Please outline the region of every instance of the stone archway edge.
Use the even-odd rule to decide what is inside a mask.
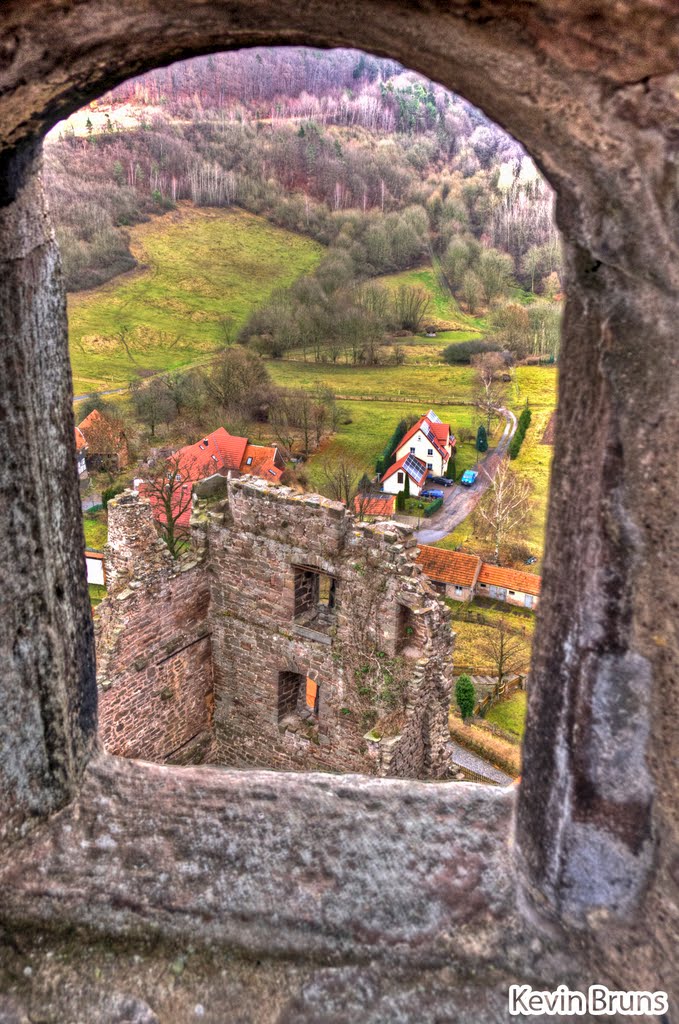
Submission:
[[[679,314],[679,204],[677,198],[679,11],[674,0],[525,0],[439,0],[417,5],[401,0],[283,2],[218,0],[168,0],[160,6],[147,0],[8,0],[0,10],[0,549],[3,572],[0,624],[0,789],[6,920],[57,924],[70,899],[93,925],[89,894],[101,909],[100,930],[134,927],[155,934],[178,915],[203,930],[198,894],[164,879],[170,893],[145,904],[137,878],[164,872],[162,853],[208,884],[210,864],[251,910],[241,887],[259,868],[256,859],[233,860],[218,805],[229,789],[190,773],[96,760],[96,691],[92,629],[84,574],[72,572],[82,554],[63,285],[40,185],[40,138],[54,122],[131,74],[193,54],[255,44],[346,45],[393,57],[466,96],[523,142],[557,191],[557,219],[564,238],[567,294],[546,555],[513,848],[509,820],[478,838],[478,869],[486,880],[506,856],[507,871],[517,871],[527,930],[556,918],[570,933],[560,947],[579,957],[588,940],[585,975],[597,964],[623,988],[676,986],[679,758],[675,754],[679,718],[677,594],[679,465],[672,440],[679,434],[677,327]],[[402,819],[381,839],[376,822],[367,827],[375,872],[380,858],[401,866],[403,879],[384,891],[384,922],[414,919],[421,877],[416,847],[406,860],[408,827],[415,839],[423,822],[401,784],[344,781],[347,802],[367,785],[378,809]],[[299,806],[279,797],[286,780],[268,777],[260,804],[241,794],[255,819],[232,818],[234,831],[256,844],[254,821],[268,838],[262,850],[272,862],[302,848],[300,806],[311,822],[317,807],[312,781],[301,778],[290,785]],[[265,886],[267,922],[293,921],[304,934],[317,926],[319,879],[299,871],[283,882],[281,905]],[[463,852],[473,860],[473,825],[482,825],[482,803],[471,808],[450,787],[440,789],[456,818],[444,832],[454,851],[457,832],[466,836]],[[343,855],[339,838],[352,819],[345,813],[325,833],[319,824],[306,834],[308,863]],[[463,886],[439,877],[432,905],[442,908],[448,885],[450,921],[471,908]],[[466,934],[484,951],[494,904],[484,895]],[[361,901],[346,893],[325,903],[328,943],[332,943],[332,908],[354,907],[336,926],[342,937]],[[102,830],[106,814],[122,831],[117,853]],[[116,871],[108,911],[102,874],[107,864]],[[358,801],[353,828],[371,807]],[[278,844],[269,825],[280,809]],[[37,861],[18,867],[13,851]],[[157,820],[154,799],[167,815]]]

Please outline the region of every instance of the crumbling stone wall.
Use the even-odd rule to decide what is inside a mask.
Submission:
[[[247,479],[229,483],[229,499],[212,512],[194,514],[191,551],[175,563],[154,531],[150,504],[130,491],[109,504],[109,596],[98,615],[97,640],[101,735],[109,752],[157,761],[205,759],[232,766],[357,771],[404,777],[439,775],[446,771],[452,642],[447,610],[414,563],[417,544],[407,529],[391,524],[358,524],[340,503]],[[209,743],[214,685],[214,747]],[[316,699],[307,704],[307,680]]]
[[[195,763],[205,759],[211,742],[212,664],[208,620],[209,588],[204,566],[191,555],[175,562],[154,528],[150,503],[128,491],[109,504],[109,541],[107,551],[109,595],[100,607],[96,624],[97,676],[99,692],[99,729],[106,751],[123,756],[170,763]]]
[[[416,778],[442,772],[446,764],[447,720],[450,697],[452,640],[447,610],[413,562],[418,548],[409,531],[395,524],[358,524],[341,503],[244,478],[229,483],[229,502],[220,517],[210,517],[208,540],[212,594],[210,618],[214,663],[216,756],[221,763],[240,766],[366,772]],[[278,689],[282,673],[311,678],[318,686],[318,716],[279,715]],[[333,579],[333,607],[322,606],[316,620],[310,612],[314,569]],[[399,634],[403,607],[414,624],[405,639]]]

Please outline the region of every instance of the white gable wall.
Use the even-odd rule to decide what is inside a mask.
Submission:
[[[403,492],[405,485],[405,470],[398,470],[386,479],[382,481],[381,486],[382,491],[391,494],[397,494]],[[420,491],[424,485],[424,480],[421,488],[410,477],[410,495],[414,497],[419,495]]]
[[[435,447],[422,430],[418,430],[416,434],[398,448],[396,454],[396,462],[407,454],[412,453],[429,467],[431,465],[430,473],[437,476],[444,476],[447,469],[449,455],[441,456]]]

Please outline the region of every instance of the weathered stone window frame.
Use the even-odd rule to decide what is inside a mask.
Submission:
[[[413,6],[404,0],[304,4],[194,4],[190,20],[180,0],[158,7],[106,0],[56,6],[37,0],[31,5],[9,2],[0,13],[5,58],[0,73],[0,465],[0,552],[5,572],[0,638],[3,671],[0,762],[1,914],[9,928],[78,926],[103,936],[150,934],[226,945],[250,953],[341,962],[398,962],[451,972],[453,979],[527,977],[553,984],[567,976],[605,977],[621,988],[671,988],[679,910],[667,896],[676,884],[678,764],[672,750],[678,720],[675,558],[679,555],[677,458],[667,440],[678,434],[677,334],[679,296],[676,161],[678,18],[672,0],[621,0],[616,5],[481,3]],[[105,757],[97,747],[94,651],[82,552],[63,283],[40,180],[40,139],[55,122],[131,74],[192,54],[271,42],[350,46],[391,56],[464,95],[523,142],[557,192],[557,218],[564,242],[567,299],[562,333],[561,376],[542,594],[534,650],[522,784],[518,791],[464,786],[163,768]],[[324,871],[313,935],[305,927],[310,878],[299,884],[289,869],[307,847],[341,852]],[[181,864],[186,823],[191,824],[196,870],[159,889],[131,865],[160,855]],[[255,824],[264,793],[273,830],[264,836]],[[209,838],[227,831],[232,841],[229,859]],[[258,852],[258,876],[245,885],[251,851]],[[271,846],[270,835],[285,836],[285,852]],[[16,459],[27,443],[34,457]],[[365,931],[366,905],[375,928]]]

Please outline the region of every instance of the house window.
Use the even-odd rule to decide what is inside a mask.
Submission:
[[[485,588],[488,586],[484,583],[482,583],[481,582],[480,587]]]
[[[251,465],[253,461],[253,457],[248,457],[246,460],[246,465],[250,466]]]
[[[415,454],[416,450],[416,448],[414,447],[410,447],[410,452],[411,454]]]
[[[430,470],[433,468],[433,464],[431,463],[427,463],[427,469]]]
[[[455,593],[457,593],[461,594],[463,590],[463,587],[459,585],[455,585]]]
[[[427,453],[429,457],[430,456],[433,456],[433,449],[431,448],[429,448]]]
[[[397,474],[397,482],[401,485],[404,481],[404,473],[399,471]]]
[[[313,567],[298,566],[294,568],[294,620],[298,624],[320,632],[325,632],[334,624],[337,592],[337,580],[332,576]]]
[[[511,590],[509,590],[509,594],[511,595],[515,595],[515,591]]]

